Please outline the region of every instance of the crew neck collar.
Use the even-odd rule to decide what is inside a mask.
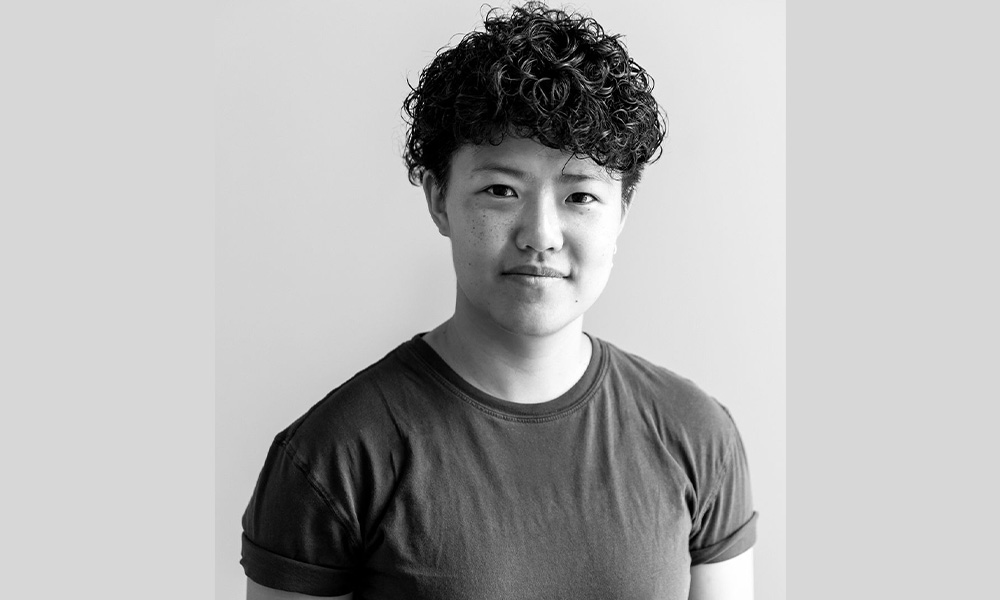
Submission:
[[[481,390],[467,381],[451,368],[437,352],[423,339],[424,333],[419,333],[412,338],[408,345],[415,355],[430,368],[449,387],[466,401],[483,411],[498,417],[516,420],[550,420],[571,412],[585,403],[591,398],[605,366],[605,358],[606,352],[601,341],[587,334],[592,346],[591,358],[583,375],[571,388],[557,398],[544,402],[527,404],[513,402],[496,397]]]

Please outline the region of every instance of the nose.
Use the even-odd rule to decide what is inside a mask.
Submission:
[[[563,247],[563,230],[558,203],[553,195],[549,193],[542,193],[528,199],[522,206],[519,214],[515,236],[515,243],[520,250],[531,250],[539,253],[552,252],[557,252]]]

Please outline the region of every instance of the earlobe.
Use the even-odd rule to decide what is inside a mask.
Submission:
[[[424,174],[422,185],[429,212],[441,235],[448,237],[450,231],[445,202],[445,197],[433,174],[428,171]]]

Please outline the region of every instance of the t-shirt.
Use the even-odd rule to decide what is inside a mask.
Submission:
[[[343,384],[275,437],[243,520],[243,566],[248,577],[263,586],[319,596],[353,593],[356,600],[411,599],[457,600],[504,599],[687,599],[692,565],[727,560],[749,549],[755,541],[755,525],[744,446],[727,410],[689,381],[594,337],[592,357],[583,377],[560,398],[537,404],[516,404],[488,395],[464,380],[418,335]]]

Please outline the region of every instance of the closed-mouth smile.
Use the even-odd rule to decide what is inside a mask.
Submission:
[[[568,276],[559,270],[539,265],[527,264],[529,265],[520,265],[505,269],[502,275],[518,275],[545,278],[564,278]]]
[[[526,264],[507,268],[502,273],[503,276],[510,277],[529,283],[541,283],[545,281],[554,281],[567,278],[568,274],[554,268],[541,265],[531,264]]]

